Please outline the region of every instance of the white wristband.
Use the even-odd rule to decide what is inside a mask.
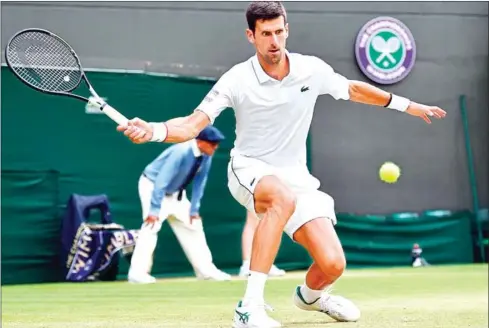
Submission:
[[[410,104],[410,100],[406,98],[391,94],[391,98],[389,102],[385,107],[396,110],[401,112],[405,112],[409,106]]]
[[[157,142],[162,142],[166,139],[168,131],[165,123],[161,123],[152,122],[148,123],[152,126],[153,132],[152,137],[150,141]]]

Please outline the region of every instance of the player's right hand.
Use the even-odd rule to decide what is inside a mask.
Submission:
[[[133,143],[140,144],[148,142],[151,140],[153,134],[152,127],[149,123],[141,119],[137,118],[132,118],[134,119],[129,120],[126,125],[120,125],[117,127],[117,131],[123,132],[125,136],[127,136]]]

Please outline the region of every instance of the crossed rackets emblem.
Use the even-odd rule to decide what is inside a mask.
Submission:
[[[375,61],[378,65],[385,57],[393,64],[397,62],[395,58],[391,55],[396,52],[400,49],[401,45],[400,40],[396,37],[391,37],[386,41],[383,37],[376,35],[372,40],[371,45],[375,51],[381,53]]]

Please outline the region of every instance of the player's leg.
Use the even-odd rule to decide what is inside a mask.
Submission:
[[[266,278],[278,252],[281,241],[283,229],[294,212],[296,199],[294,193],[279,179],[275,176],[265,176],[259,180],[254,192],[254,197],[255,211],[262,217],[255,231],[252,246],[250,266],[250,277],[248,280],[248,286],[244,300],[253,299],[257,298],[260,302],[263,298],[263,291],[261,287],[264,287]],[[254,279],[253,275],[258,276],[260,281]]]
[[[258,225],[259,221],[258,217],[251,211],[247,211],[246,221],[242,233],[242,265],[240,268],[239,276],[244,277],[249,275],[250,267],[250,263],[251,253],[253,238],[255,231]],[[285,271],[280,269],[273,264],[268,275],[273,277],[285,275]]]
[[[295,289],[293,299],[296,306],[303,310],[323,312],[338,321],[357,321],[360,317],[360,311],[352,302],[340,296],[330,294],[329,289],[342,275],[346,265],[344,254],[340,243],[330,219],[328,218],[318,218],[303,225],[294,235],[295,240],[306,248],[314,261],[306,275],[305,283]]]
[[[296,199],[294,194],[274,173],[274,169],[262,162],[247,158],[239,158],[235,162],[233,157],[228,170],[229,188],[234,198],[249,210],[258,214],[260,220],[253,237],[250,267],[250,272],[244,297],[238,304],[235,310],[234,328],[248,328],[255,327],[270,328],[281,327],[280,323],[267,316],[265,311],[264,290],[268,274],[278,252],[284,227],[295,210]]]
[[[272,328],[281,327],[281,324],[268,316],[265,311],[266,307],[264,299],[264,290],[267,278],[276,256],[281,242],[282,233],[285,226],[295,209],[295,197],[288,187],[284,184],[275,176],[264,176],[259,181],[254,191],[253,197],[255,210],[261,217],[260,221],[255,231],[252,246],[250,266],[250,273],[248,277],[246,290],[243,298],[238,304],[235,310],[234,328],[249,328],[254,327]]]
[[[156,224],[148,224],[143,221],[131,260],[131,263],[128,274],[128,281],[135,283],[151,283],[155,282],[155,278],[150,275],[153,259],[153,255],[157,242],[157,235],[161,228],[162,222],[161,218]],[[154,186],[152,182],[143,176],[141,176],[138,184],[138,188],[142,209],[142,215],[144,221],[149,213],[151,198]]]
[[[294,302],[296,306],[304,310],[322,312],[339,321],[355,321],[359,319],[361,313],[356,306],[348,300],[342,297],[330,294],[329,289],[342,275],[346,266],[344,251],[334,228],[336,218],[333,212],[333,199],[325,194],[318,191],[309,195],[299,195],[299,211],[295,214],[300,214],[304,217],[314,218],[308,220],[294,231],[288,231],[296,242],[302,245],[309,253],[314,261],[306,274],[305,283],[297,287],[294,293]],[[312,207],[328,207],[328,203],[330,208],[329,212],[315,218],[313,217],[320,214],[321,208],[317,211],[308,210]]]

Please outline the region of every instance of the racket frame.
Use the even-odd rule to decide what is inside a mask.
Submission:
[[[73,48],[61,37],[47,30],[38,28],[28,28],[19,31],[9,39],[5,48],[5,57],[8,68],[20,81],[31,88],[44,93],[52,95],[58,95],[70,97],[89,103],[92,105],[97,107],[108,116],[117,123],[123,125],[127,123],[128,119],[118,112],[99,97],[90,83],[86,75],[80,60]],[[67,47],[76,60],[80,71],[80,78],[74,87],[66,91],[51,91],[36,87],[26,81],[13,69],[9,60],[8,50],[13,40],[20,35],[29,32],[37,32],[49,35],[62,43]],[[73,90],[77,89],[80,85],[82,80],[84,81],[93,97],[99,101],[94,102],[94,101],[85,97],[72,93]]]

